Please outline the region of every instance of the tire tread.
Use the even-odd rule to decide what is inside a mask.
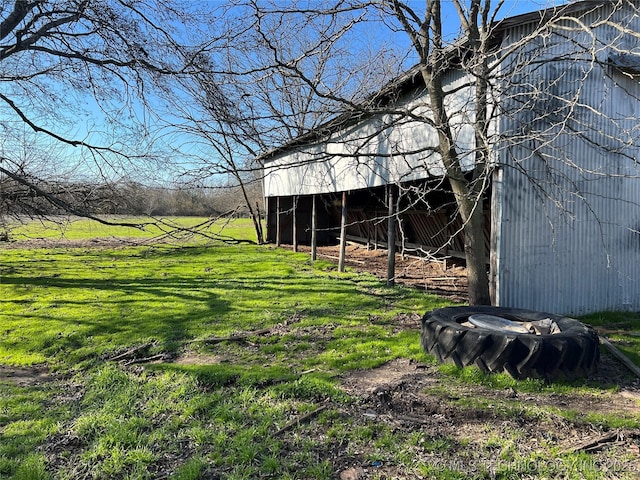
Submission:
[[[421,345],[425,352],[434,355],[440,363],[452,363],[460,368],[474,364],[485,373],[505,371],[515,378],[535,377],[550,380],[561,378],[572,379],[590,375],[596,370],[599,359],[599,344],[597,334],[589,327],[571,318],[531,311],[496,307],[479,306],[475,307],[446,307],[429,312],[422,318]],[[530,321],[545,318],[552,318],[557,322],[562,330],[560,334],[546,335],[519,334],[508,332],[497,332],[482,328],[471,328],[460,324],[473,313],[491,314],[518,321]]]

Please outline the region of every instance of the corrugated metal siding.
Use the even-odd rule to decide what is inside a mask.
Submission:
[[[552,103],[560,97],[579,92],[580,106],[570,112],[565,123],[547,131],[558,135],[543,142],[523,142],[500,151],[500,158],[503,165],[501,188],[493,188],[502,207],[494,224],[497,231],[499,251],[495,252],[497,302],[501,305],[570,314],[577,314],[605,310],[640,310],[640,170],[635,159],[640,158],[638,123],[640,116],[640,90],[637,79],[629,79],[602,65],[579,60],[581,55],[570,55],[569,43],[542,43],[546,56],[557,59],[538,68],[530,74],[555,89],[552,97],[541,95],[538,101]],[[603,26],[594,31],[606,45],[614,41],[628,42],[624,47],[638,52],[637,42],[617,38],[618,33]],[[503,120],[503,133],[523,131],[521,126],[532,120],[522,116]],[[521,26],[508,32],[513,39],[530,34],[532,26]],[[534,114],[531,128],[543,130],[543,123],[553,120],[553,114],[542,120]],[[605,60],[611,49],[602,47],[598,52],[598,60]],[[597,20],[601,11],[593,13],[582,21],[589,24]],[[633,19],[633,30],[638,31],[637,19],[628,13],[618,18]],[[594,147],[593,142],[602,145],[606,149]],[[574,59],[558,61],[562,57]]]

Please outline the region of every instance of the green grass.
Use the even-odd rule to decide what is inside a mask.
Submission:
[[[400,290],[386,290],[379,298],[368,295],[365,282],[353,282],[353,274],[341,274],[312,267],[306,255],[289,253],[259,246],[217,246],[206,247],[138,247],[119,250],[101,249],[34,249],[26,255],[24,250],[6,250],[0,258],[2,318],[0,364],[25,365],[46,362],[59,368],[84,368],[86,364],[115,353],[124,346],[153,342],[155,351],[175,352],[184,342],[208,336],[224,336],[240,331],[256,330],[275,325],[298,315],[300,327],[323,326],[332,322],[340,325],[323,358],[308,361],[328,362],[336,368],[366,366],[372,359],[365,352],[373,350],[390,359],[408,348],[417,353],[401,336],[386,337],[391,326],[381,326],[361,332],[356,326],[365,324],[369,313],[385,317],[410,308],[420,310],[439,303],[435,298]],[[387,311],[382,300],[395,302],[395,310]]]
[[[311,263],[309,256],[267,246],[196,240],[162,245],[113,248],[13,248],[0,251],[0,365],[26,366],[45,364],[58,374],[57,380],[24,387],[0,382],[0,479],[148,478],[201,479],[297,478],[329,479],[337,477],[333,462],[337,453],[370,467],[370,478],[386,478],[375,471],[377,465],[392,465],[409,478],[471,478],[461,463],[444,464],[439,459],[451,451],[470,453],[459,461],[476,464],[476,478],[520,478],[535,463],[535,475],[553,477],[553,467],[567,473],[567,478],[595,478],[588,467],[575,467],[576,457],[556,455],[551,463],[519,455],[513,446],[524,440],[524,433],[516,432],[508,439],[495,435],[477,450],[465,444],[467,440],[395,428],[393,424],[360,416],[358,403],[337,386],[338,377],[351,370],[372,368],[397,357],[433,363],[420,349],[418,329],[396,331],[393,319],[398,314],[419,313],[448,304],[444,300],[413,289],[388,287],[368,274],[339,273],[334,265],[323,261]],[[449,404],[490,413],[498,418],[541,418],[549,414],[603,428],[636,428],[637,416],[626,418],[517,405],[517,401],[447,399],[447,392],[433,392]],[[505,376],[485,376],[475,369],[442,368],[452,385],[479,384],[491,389],[559,393],[592,387],[565,385],[554,391],[537,381],[515,381]],[[110,228],[84,221],[65,223],[64,239],[78,239],[117,236],[157,236],[159,231]],[[165,355],[163,363],[125,366],[108,359],[145,344],[142,356]],[[60,231],[31,224],[12,230],[14,238],[60,238]],[[251,223],[237,220],[224,233],[251,240]],[[481,463],[479,455],[498,456],[501,463],[491,470]],[[277,432],[309,413],[314,417],[283,434]],[[214,341],[220,337],[259,332],[237,341]],[[209,361],[173,362],[183,354]],[[193,225],[199,219],[171,219]],[[272,327],[274,333],[258,333]]]
[[[49,445],[58,460],[53,478],[153,478],[166,460],[175,471],[175,478],[198,478],[220,475],[226,478],[255,478],[261,471],[296,478],[332,478],[331,463],[316,456],[317,445],[300,441],[293,450],[278,438],[271,438],[275,430],[327,400],[340,404],[351,400],[335,386],[334,376],[349,369],[366,368],[399,356],[420,357],[417,332],[393,333],[392,316],[402,312],[422,312],[445,304],[442,300],[407,289],[389,289],[372,276],[338,272],[328,262],[311,263],[307,255],[256,245],[230,245],[216,242],[207,244],[179,244],[121,248],[40,248],[3,250],[0,259],[0,364],[18,366],[45,364],[66,377],[58,383],[32,387],[2,386],[0,397],[0,478],[49,478],[52,474],[41,445]],[[132,347],[148,344],[146,355],[162,354],[174,357],[186,351],[223,358],[220,363],[209,365],[162,364],[131,371],[106,361]],[[109,229],[82,220],[66,224],[64,239],[83,239],[124,234],[119,228]],[[289,332],[278,336],[256,335],[248,345],[231,342],[208,345],[203,339],[254,331],[280,325]],[[61,234],[33,224],[14,230],[14,238],[55,237]],[[239,222],[233,226],[251,237],[249,223]],[[59,393],[68,388],[80,392],[72,400]],[[124,231],[127,237],[155,232]],[[370,314],[379,320],[371,326]]]
[[[250,219],[221,219],[213,221],[199,217],[160,217],[162,218],[114,216],[106,217],[106,221],[127,225],[107,225],[91,220],[75,217],[58,217],[48,220],[35,221],[20,223],[15,222],[3,226],[7,231],[11,240],[47,239],[52,240],[60,239],[73,240],[104,238],[154,238],[163,237],[183,239],[187,238],[192,242],[202,242],[207,240],[206,236],[196,237],[186,236],[180,229],[191,229],[214,238],[232,239],[247,241],[255,241],[255,233]]]
[[[582,317],[582,320],[599,329],[612,343],[617,348],[636,364],[640,366],[640,313],[624,312],[602,312],[595,314],[589,315]]]

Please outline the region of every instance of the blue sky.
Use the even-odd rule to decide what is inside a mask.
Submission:
[[[109,142],[118,141],[118,135],[112,131],[104,137],[98,132],[108,132],[113,129],[106,121],[105,117],[92,98],[88,97],[84,99],[78,98],[76,105],[82,105],[84,111],[71,112],[69,116],[73,121],[60,133],[72,134],[75,139],[84,139],[98,141],[102,136],[102,141]],[[508,17],[545,8],[566,2],[559,1],[521,0],[507,0],[500,10],[499,18]],[[409,63],[411,56],[411,48],[407,36],[401,33],[391,34],[389,30],[384,31],[384,27],[380,24],[379,42],[391,42],[399,51],[406,50]],[[446,23],[449,27],[452,35],[457,34],[458,24],[457,14],[452,2],[444,0],[443,9]],[[80,152],[78,148],[69,147],[55,153],[56,155],[67,156],[71,159],[79,156]],[[409,0],[410,5],[418,12],[423,11],[426,0]],[[139,120],[151,121],[145,116],[141,108],[136,108],[130,112],[137,116]],[[223,5],[220,0],[209,0],[211,7]],[[367,40],[376,41],[376,35],[367,32]],[[197,3],[198,7],[203,8],[204,3]],[[374,43],[370,48],[374,51],[376,47]],[[121,135],[120,140],[129,141]]]

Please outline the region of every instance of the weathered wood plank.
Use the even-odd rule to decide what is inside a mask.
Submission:
[[[602,345],[615,357],[633,373],[640,379],[640,368],[634,363],[609,341],[606,337],[600,335],[599,338]]]

